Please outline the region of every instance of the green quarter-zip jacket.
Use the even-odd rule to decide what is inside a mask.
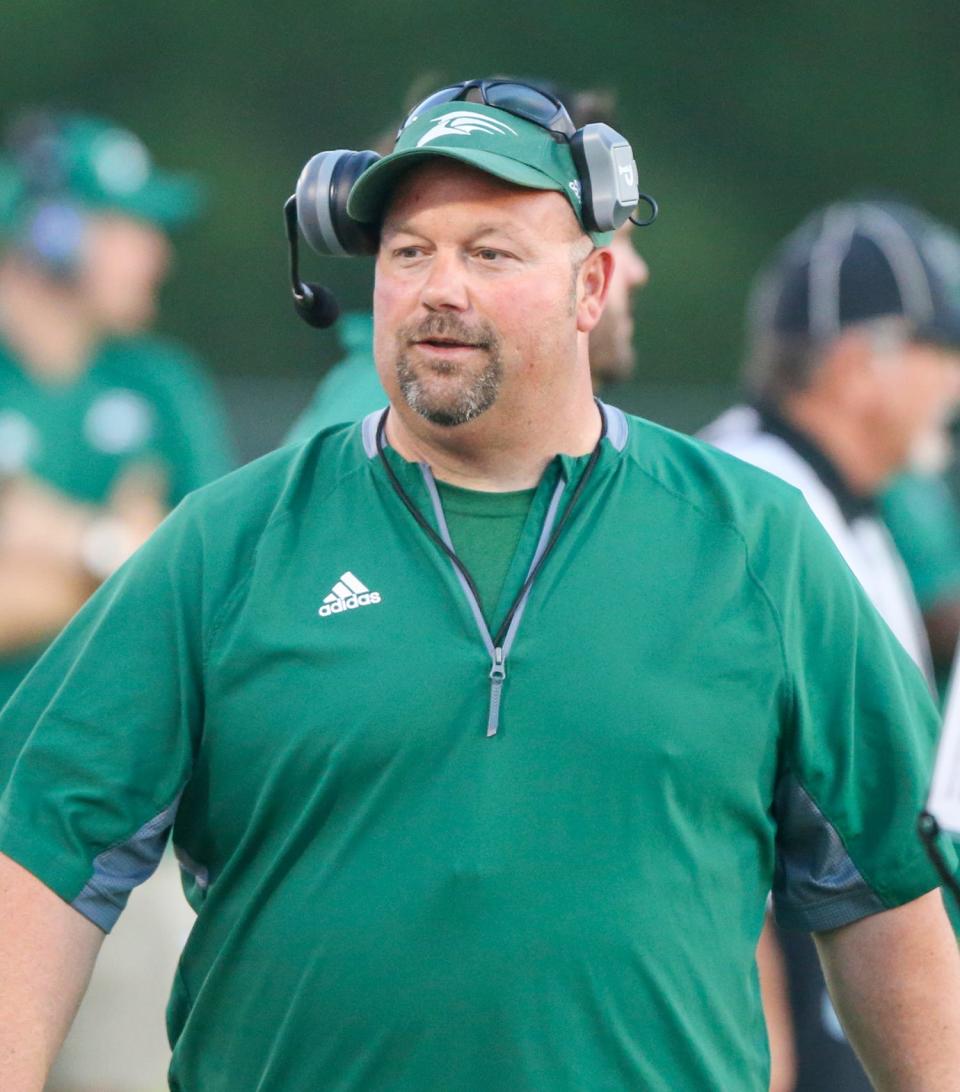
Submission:
[[[807,929],[827,929],[915,898],[937,884],[912,831],[928,780],[936,716],[921,676],[878,617],[797,492],[771,477],[694,441],[609,408],[598,458],[499,649],[452,561],[410,515],[375,449],[376,416],[274,453],[188,497],[139,553],[102,588],[50,650],[6,709],[0,739],[31,733],[0,801],[0,847],[103,928],[110,928],[132,884],[147,876],[171,828],[197,921],[180,964],[169,1011],[171,1088],[185,1092],[405,1091],[766,1090],[768,1061],[753,955],[771,886],[781,922]],[[503,618],[582,479],[589,458],[556,457],[539,483],[493,618]],[[432,475],[385,450],[396,480],[441,539],[448,534]]]

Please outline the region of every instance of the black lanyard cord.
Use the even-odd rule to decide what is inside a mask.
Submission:
[[[383,438],[386,421],[389,411],[389,405],[383,412],[379,420],[376,433],[376,445],[377,453],[394,490],[419,525],[429,537],[452,561],[466,581],[478,603],[481,599],[477,588],[468,570],[455,552],[430,525],[407,494],[385,456],[383,444]]]
[[[587,464],[561,517],[555,526],[546,545],[537,562],[532,568],[499,629],[494,640],[495,646],[500,647],[516,612],[555,544],[575,505],[593,472],[600,455],[602,441],[606,435],[606,416],[598,405],[601,418],[601,432]]]
[[[587,464],[561,517],[554,528],[546,545],[515,598],[496,634],[492,639],[495,647],[501,647],[514,616],[556,542],[594,470],[600,455],[602,442],[607,432],[606,416],[597,401],[601,419],[601,432]],[[466,581],[477,603],[481,604],[481,598],[475,583],[467,568],[454,551],[430,525],[407,494],[385,456],[383,440],[389,407],[380,416],[376,432],[376,445],[377,453],[394,490],[420,526],[434,543],[447,555]]]

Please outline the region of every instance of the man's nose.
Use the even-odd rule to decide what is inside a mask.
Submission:
[[[459,255],[452,252],[438,251],[431,260],[428,272],[421,290],[421,301],[428,310],[450,310],[463,311],[469,308],[469,294],[467,284],[467,272]]]

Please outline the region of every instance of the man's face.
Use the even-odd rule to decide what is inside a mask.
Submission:
[[[437,159],[408,173],[400,182],[385,215],[377,261],[374,298],[375,356],[383,384],[395,405],[399,400],[425,420],[449,428],[473,420],[498,403],[509,409],[530,405],[532,396],[541,395],[548,406],[551,391],[564,382],[577,360],[577,333],[585,325],[578,313],[576,261],[591,250],[565,198],[557,192],[521,189],[449,160]]]
[[[960,352],[922,343],[905,343],[894,353],[875,362],[877,393],[875,422],[878,433],[897,465],[923,472],[935,472],[944,468],[951,451],[948,427],[960,400]]]
[[[83,255],[76,281],[77,289],[94,320],[109,334],[134,334],[148,327],[156,316],[158,291],[170,268],[171,248],[166,236],[156,228],[130,217],[113,214],[92,216],[85,233]]]
[[[633,296],[636,290],[646,284],[649,275],[647,265],[633,247],[631,225],[627,223],[617,230],[610,244],[615,260],[614,270],[603,315],[590,337],[590,361],[593,378],[597,384],[627,379],[632,373],[636,362],[633,344],[634,324],[632,306]]]

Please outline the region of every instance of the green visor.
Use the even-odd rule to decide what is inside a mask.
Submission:
[[[175,229],[195,219],[202,209],[204,195],[201,184],[191,176],[160,171],[154,165],[148,151],[134,134],[96,118],[75,117],[64,127],[60,139],[66,143],[66,159],[69,165],[66,189],[70,195],[91,207],[117,211],[141,218],[165,229]]]
[[[432,107],[410,121],[400,134],[394,149],[367,169],[354,184],[349,196],[347,210],[350,216],[361,223],[378,224],[390,195],[400,176],[419,162],[429,157],[444,157],[456,160],[515,185],[538,190],[551,190],[564,193],[583,226],[581,185],[568,143],[557,140],[541,126],[498,109],[467,102],[451,102]],[[590,237],[597,246],[607,245],[613,233],[591,232]]]

